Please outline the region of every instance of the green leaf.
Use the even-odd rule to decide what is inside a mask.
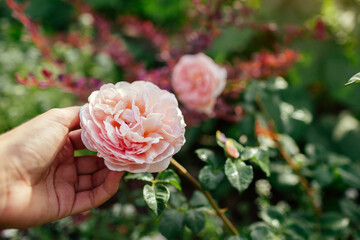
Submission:
[[[246,190],[252,181],[253,179],[253,171],[252,166],[247,166],[244,162],[239,160],[233,161],[231,159],[227,159],[226,163],[225,164],[225,173],[231,185],[235,188],[240,192]]]
[[[309,239],[309,232],[312,233],[309,230],[309,226],[307,226],[306,222],[305,222],[298,220],[287,224],[286,227],[285,231],[285,235],[286,235],[294,239],[304,240]]]
[[[275,236],[272,230],[269,226],[264,223],[254,223],[250,228],[251,232],[250,235],[252,240],[270,240],[275,239]]]
[[[189,202],[190,205],[195,208],[204,207],[206,207],[210,205],[209,201],[208,200],[205,196],[201,191],[195,190]]]
[[[184,215],[180,212],[174,209],[167,209],[169,210],[165,211],[160,221],[159,228],[160,233],[169,239],[177,238],[181,234],[184,224]]]
[[[320,185],[322,187],[328,186],[332,182],[334,177],[332,172],[327,165],[319,165],[321,166],[317,166],[314,172],[314,177],[316,180]]]
[[[298,146],[294,139],[288,135],[284,134],[281,134],[280,137],[280,143],[282,146],[286,151],[288,153],[292,156],[293,156],[299,153],[300,151]]]
[[[142,181],[151,182],[154,180],[153,175],[150,173],[129,173],[125,176],[125,180],[138,180]]]
[[[189,209],[185,214],[185,222],[186,226],[188,226],[192,232],[196,234],[200,232],[204,227],[205,225],[205,216],[203,212],[198,210],[193,209]]]
[[[201,161],[202,160],[204,162],[213,166],[217,166],[218,165],[218,161],[215,154],[212,150],[206,149],[200,148],[202,149],[197,149],[195,152]]]
[[[254,161],[254,163],[258,165],[266,175],[266,176],[270,176],[270,161],[268,151],[262,148],[252,147],[245,147],[244,151],[241,154],[241,160],[243,160],[245,161],[250,159]]]
[[[225,27],[221,29],[221,34],[216,37],[212,42],[212,43],[207,50],[207,55],[214,59],[218,62],[218,61],[222,62],[226,61],[227,57],[234,52],[238,52],[246,49],[246,47],[251,41],[254,35],[253,29],[249,28],[244,28],[240,29],[234,26],[228,26],[230,27]]]
[[[272,119],[275,125],[278,132],[283,132],[285,131],[284,124],[282,117],[283,115],[280,108],[282,102],[278,95],[267,92],[260,95],[260,99],[265,112],[267,113],[268,117]]]
[[[209,190],[215,189],[218,185],[223,179],[224,178],[224,174],[222,170],[216,169],[211,166],[206,166],[202,168],[199,173],[199,180],[204,189]]]
[[[148,185],[145,185],[143,189],[143,196],[146,203],[150,209],[154,212],[156,216],[158,216],[162,213],[165,208],[170,196],[170,192],[168,188],[164,185],[160,184],[153,184],[152,186]]]
[[[323,235],[329,237],[337,237],[342,235],[346,230],[349,225],[349,218],[342,216],[340,213],[334,212],[323,213],[320,223],[323,230]]]
[[[267,89],[269,89],[271,91],[276,91],[283,90],[288,88],[288,82],[282,77],[279,76],[274,78],[269,79],[266,83],[267,85]]]
[[[264,82],[256,81],[250,81],[244,92],[244,98],[245,102],[250,103],[254,102],[257,96],[262,95],[264,92],[265,85]]]
[[[226,239],[229,240],[247,240],[249,239],[243,236],[239,236],[236,235],[232,236]]]
[[[269,153],[265,149],[259,148],[257,153],[256,154],[254,159],[253,160],[262,170],[266,175],[266,176],[270,176],[270,164]]]
[[[228,139],[234,140],[232,142],[237,149],[240,153],[245,149],[243,145],[236,141],[236,140],[230,138]]]
[[[343,180],[349,185],[358,189],[360,189],[360,178],[358,168],[357,168],[354,166],[343,166],[345,167],[338,168],[338,171]]]
[[[163,171],[158,174],[157,178],[157,182],[166,183],[172,184],[174,186],[180,191],[182,190],[181,186],[181,182],[179,177],[172,169],[168,169],[168,170]]]
[[[169,203],[170,204],[174,207],[177,208],[188,208],[188,201],[186,197],[184,196],[182,192],[174,191],[172,191],[170,196]]]
[[[356,204],[352,201],[347,199],[343,199],[340,203],[340,206],[343,213],[347,216],[355,223],[356,223],[360,222],[360,206]]]
[[[349,85],[355,83],[360,83],[360,72],[351,77],[347,83],[344,85]]]
[[[254,158],[258,151],[258,148],[249,147],[245,147],[244,151],[241,154],[241,160],[245,160],[243,161],[249,160]]]
[[[271,226],[275,227],[273,228],[278,228],[282,226],[284,222],[284,217],[282,213],[281,213],[276,209],[273,208],[269,208],[262,211],[261,210],[260,217]]]
[[[353,237],[354,240],[360,240],[360,230],[358,229],[357,229],[354,234]]]

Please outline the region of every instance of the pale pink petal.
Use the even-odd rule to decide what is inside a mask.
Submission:
[[[161,161],[151,164],[150,165],[148,170],[146,171],[151,172],[159,172],[163,171],[168,168],[169,165],[171,160],[171,156],[170,158],[165,159]]]
[[[181,58],[174,68],[172,76],[172,86],[179,100],[188,108],[200,112],[211,114],[215,105],[216,100],[220,95],[225,87],[227,74],[225,69],[219,66],[209,57],[202,53],[199,53],[195,55],[186,55]]]
[[[140,172],[151,171],[151,172],[164,170],[169,164],[171,157],[180,150],[185,141],[184,135],[185,131],[185,125],[183,117],[178,107],[178,103],[174,95],[164,90],[162,90],[152,83],[141,81],[136,81],[131,84],[126,82],[120,82],[116,84],[107,84],[103,86],[97,91],[90,95],[89,99],[89,103],[84,105],[80,112],[80,117],[82,130],[82,138],[85,145],[88,149],[99,152],[96,154],[103,159],[110,170],[123,171]]]

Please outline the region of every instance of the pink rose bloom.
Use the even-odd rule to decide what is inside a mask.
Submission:
[[[80,111],[80,116],[82,131],[82,141],[89,150],[96,151],[98,156],[104,158],[106,166],[110,169],[116,171],[127,171],[135,173],[144,172],[159,172],[165,170],[168,166],[173,155],[177,153],[185,142],[184,134],[186,126],[181,112],[178,107],[178,102],[173,94],[161,89],[152,83],[143,81],[136,81],[131,84],[126,82],[119,82],[116,84],[105,84],[98,91],[94,91],[88,98],[89,103],[84,105]]]
[[[199,53],[195,55],[184,55],[179,61],[174,68],[172,76],[172,86],[179,100],[188,108],[203,113],[210,114],[213,110],[217,98],[222,92],[225,87],[227,74],[225,69],[219,66],[209,57],[202,53]]]

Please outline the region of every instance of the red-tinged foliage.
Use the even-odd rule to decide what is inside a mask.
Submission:
[[[326,39],[327,35],[327,29],[325,24],[321,19],[317,19],[317,21],[315,23],[314,32],[313,34],[314,38],[319,39],[317,40],[322,40]]]
[[[256,120],[255,123],[255,135],[258,136],[264,136],[269,138],[273,140],[277,140],[278,139],[278,135],[274,132],[272,124],[268,124],[267,126],[263,126],[259,120]]]
[[[103,83],[103,81],[99,79],[93,78],[82,77],[78,78],[74,77],[74,75],[70,74],[56,74],[49,70],[44,67],[41,71],[42,78],[38,78],[32,73],[28,74],[28,76],[20,77],[16,72],[15,76],[18,83],[29,86],[35,86],[43,89],[51,87],[57,87],[62,88],[65,92],[70,92],[76,95],[82,100],[86,100],[89,94],[90,93],[100,88]]]
[[[71,32],[67,33],[60,33],[51,39],[53,43],[54,42],[62,42],[74,47],[79,48],[90,45],[92,40],[90,36],[77,32]]]
[[[285,31],[284,38],[284,42],[285,44],[289,44],[295,40],[296,39],[300,37],[305,34],[305,29],[303,27],[291,25],[285,25],[284,30]]]
[[[34,43],[39,49],[42,52],[43,56],[47,58],[50,57],[50,52],[51,50],[47,41],[46,37],[41,34],[39,30],[39,26],[28,18],[25,13],[26,6],[26,2],[23,4],[16,3],[14,0],[6,0],[7,4],[12,11],[13,11],[13,16],[21,22],[26,29],[29,34],[30,34],[31,38]]]
[[[157,85],[161,88],[169,91],[173,91],[172,90],[170,82],[172,70],[172,68],[166,66],[161,68],[145,71],[141,72],[140,71],[138,76],[140,80],[141,79],[152,82]]]
[[[240,28],[251,28],[255,31],[262,31],[285,36],[285,42],[290,42],[295,38],[303,35],[305,31],[302,27],[290,26],[280,29],[276,24],[260,23],[253,22],[250,17],[254,12],[239,1],[230,8],[226,8],[221,0],[207,3],[197,0],[192,0],[196,10],[190,10],[190,18],[187,24],[178,33],[171,35],[159,29],[150,21],[127,15],[117,17],[116,21],[112,21],[93,10],[88,4],[81,0],[67,1],[77,10],[78,14],[87,14],[92,17],[91,25],[96,31],[94,36],[87,34],[72,31],[68,33],[63,33],[47,38],[39,33],[38,25],[32,22],[24,13],[26,5],[17,4],[14,0],[6,0],[16,17],[20,20],[29,32],[35,44],[48,59],[55,59],[51,55],[51,50],[49,43],[60,41],[79,49],[85,46],[91,46],[95,53],[106,53],[120,67],[124,70],[123,80],[131,82],[137,80],[145,80],[153,82],[161,88],[172,92],[171,81],[171,75],[173,67],[181,56],[205,51],[211,44],[214,38],[221,34],[221,27],[236,26]],[[244,89],[247,82],[254,78],[266,78],[278,75],[284,75],[298,59],[298,54],[292,50],[280,47],[278,42],[274,42],[276,49],[284,49],[274,53],[265,50],[255,53],[250,61],[245,61],[238,59],[234,59],[233,64],[225,63],[229,78],[226,89],[217,101],[215,110],[211,116],[200,114],[183,107],[185,117],[189,125],[196,124],[210,117],[216,117],[231,121],[239,121],[245,113],[241,107],[228,103],[227,99],[236,99]],[[65,71],[67,63],[60,64],[55,60],[51,60],[58,71],[58,76],[43,68],[41,79],[36,78],[32,73],[23,78],[16,76],[19,83],[44,88],[54,86],[62,88],[79,96],[83,100],[94,90],[98,88],[102,81],[89,77],[75,79],[74,75]],[[121,37],[121,35],[133,38],[143,38],[151,41],[154,47],[158,49],[158,54],[156,58],[163,66],[152,69],[146,69],[145,64],[136,60]],[[114,34],[114,30],[122,34],[120,35]]]
[[[242,107],[240,106],[234,105],[236,106],[226,103],[224,99],[225,98],[218,98],[216,105],[215,110],[214,116],[221,118],[227,121],[233,122],[237,122],[240,121],[245,114],[245,113]]]
[[[245,62],[240,62],[236,67],[239,71],[239,78],[249,80],[254,78],[263,79],[273,76],[282,76],[287,73],[289,69],[298,59],[299,55],[295,51],[287,49],[278,53],[273,53],[266,51],[262,51],[253,55],[252,60]]]
[[[94,19],[93,24],[99,34],[93,39],[93,45],[95,46],[95,50],[99,52],[104,52],[108,54],[118,66],[126,69],[125,76],[124,78],[128,81],[133,81],[138,80],[136,72],[144,70],[145,67],[143,63],[136,62],[132,54],[128,50],[126,46],[120,38],[116,36],[111,33],[112,28],[112,24],[104,17],[97,13],[92,10],[90,6],[83,2],[78,0],[74,1],[67,1],[73,5],[78,12],[83,14],[86,13],[91,15]]]

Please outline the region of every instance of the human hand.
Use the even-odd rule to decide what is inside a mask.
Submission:
[[[81,129],[79,129],[79,113],[80,107],[71,107],[62,109],[53,109],[35,118],[0,136],[0,228],[25,228],[42,224],[91,209],[100,205],[116,193],[123,172],[110,171],[104,164],[103,159],[93,156],[74,157],[74,150],[85,149],[81,139]]]

